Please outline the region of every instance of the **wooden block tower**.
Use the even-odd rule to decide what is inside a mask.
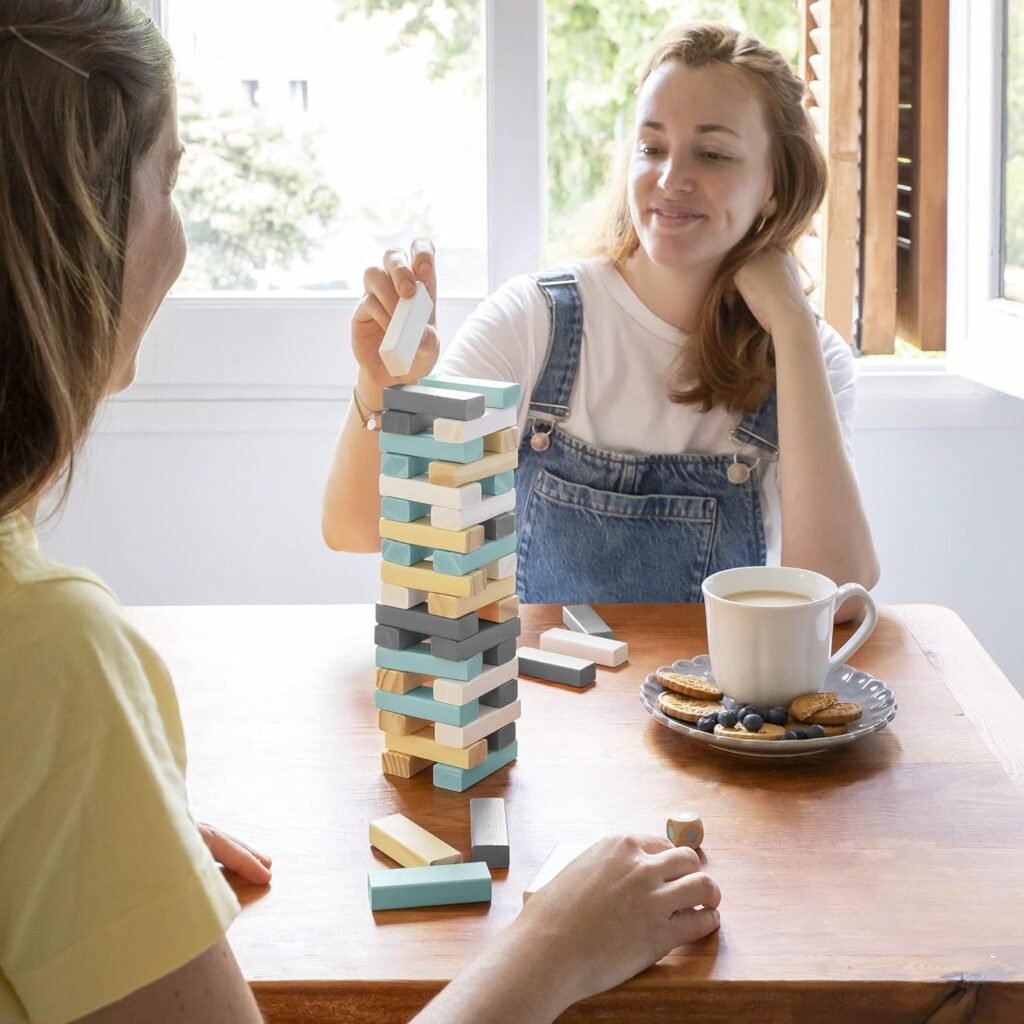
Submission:
[[[419,382],[385,389],[381,434],[381,597],[376,609],[376,704],[385,742],[382,771],[407,778],[432,765],[434,786],[461,792],[513,761],[517,757],[516,721],[519,717],[516,640],[521,630],[516,596],[515,469],[518,459],[516,417],[520,385],[435,375]]]

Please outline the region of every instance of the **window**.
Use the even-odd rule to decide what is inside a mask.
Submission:
[[[1003,101],[1005,105],[1005,144],[1003,258],[1003,296],[1008,299],[1024,303],[1024,0],[1007,0],[1007,38]]]
[[[434,3],[432,9],[449,61],[442,69],[433,43],[410,32],[403,4],[357,0],[294,0],[283,18],[278,7],[241,0],[163,0],[165,24],[179,70],[179,113],[187,156],[182,167],[177,198],[191,242],[191,257],[174,295],[234,292],[267,294],[362,293],[362,271],[392,245],[408,246],[417,234],[433,237],[444,273],[440,284],[449,292],[483,294],[487,286],[486,133],[481,1]]]

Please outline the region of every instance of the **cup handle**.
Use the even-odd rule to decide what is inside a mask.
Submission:
[[[829,664],[829,671],[843,664],[861,647],[871,634],[877,622],[877,609],[873,599],[865,588],[856,583],[848,583],[838,588],[834,605],[834,611],[838,609],[849,597],[858,596],[864,600],[867,608],[866,616],[860,627],[841,649],[831,657]]]

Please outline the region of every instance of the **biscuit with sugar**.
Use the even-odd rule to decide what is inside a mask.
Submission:
[[[655,677],[658,683],[671,691],[702,700],[717,701],[721,699],[723,695],[722,691],[712,682],[699,676],[687,675],[670,670],[663,669],[656,672]]]
[[[705,715],[725,710],[723,705],[719,702],[703,701],[665,690],[659,694],[657,700],[657,707],[666,715],[689,722],[695,722]]]

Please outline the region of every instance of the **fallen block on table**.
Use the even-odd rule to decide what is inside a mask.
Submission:
[[[517,651],[521,674],[529,675],[548,681],[576,687],[586,686],[596,681],[596,665],[593,661],[534,648],[520,647]]]
[[[562,612],[563,623],[567,629],[577,632],[609,639],[613,639],[613,632],[606,622],[601,618],[591,606],[584,604],[564,606]]]
[[[592,845],[588,843],[567,841],[558,843],[552,850],[533,879],[523,893],[523,902],[542,888],[561,872],[564,868]]]
[[[510,854],[505,805],[503,798],[476,798],[470,800],[471,861],[484,861],[490,869],[509,868]]]
[[[486,864],[479,862],[466,862],[453,864],[368,871],[368,890],[371,910],[376,911],[491,901],[492,887],[490,872]]]
[[[540,633],[539,643],[541,650],[586,659],[608,667],[617,667],[628,660],[628,646],[625,642],[576,632],[567,629],[553,628]]]
[[[460,863],[463,859],[460,852],[405,816],[398,813],[371,821],[369,825],[369,840],[371,845],[404,867],[412,867]]]

